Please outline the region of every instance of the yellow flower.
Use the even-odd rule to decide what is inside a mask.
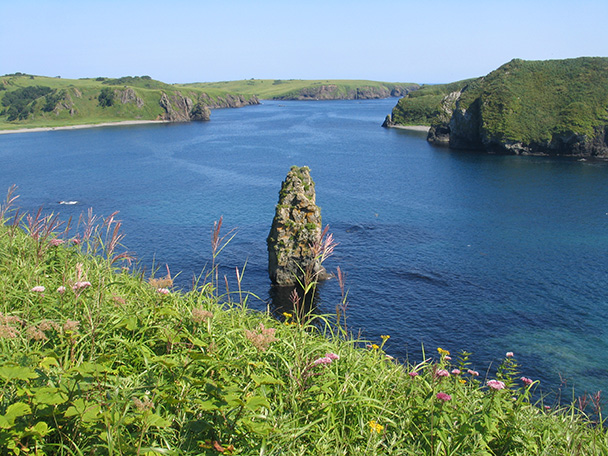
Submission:
[[[368,423],[372,431],[373,432],[380,433],[384,430],[384,426],[381,425],[376,422],[376,421],[373,420]]]
[[[371,347],[372,349],[377,350],[380,348],[377,344],[372,344]]]
[[[283,312],[282,316],[283,314],[283,316],[288,319],[292,317],[292,314],[287,312]]]
[[[450,352],[447,350],[445,350],[440,347],[436,349],[440,355],[450,355]]]
[[[390,335],[382,335],[380,336],[383,340],[384,341],[388,340],[390,337]]]
[[[459,379],[459,382],[462,384],[466,384],[466,380],[464,379]]]

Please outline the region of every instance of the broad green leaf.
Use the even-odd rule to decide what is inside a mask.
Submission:
[[[40,367],[46,370],[49,370],[52,366],[57,367],[59,367],[59,364],[56,358],[52,357],[45,357],[40,361],[39,366]]]
[[[19,366],[5,366],[0,366],[0,376],[7,380],[12,380],[16,379],[21,380],[25,380],[38,378],[39,375],[32,368]]]
[[[55,387],[41,387],[33,390],[33,402],[37,404],[50,405],[56,405],[64,403],[68,401],[68,396]]]
[[[261,396],[253,396],[248,398],[245,405],[249,410],[254,411],[261,407],[266,407],[264,408],[270,409],[270,404],[266,398]]]
[[[156,414],[150,414],[146,419],[147,423],[149,426],[153,426],[161,428],[163,428],[167,427],[171,425],[171,421],[167,420]]]
[[[13,426],[16,419],[23,416],[27,415],[31,413],[31,409],[29,405],[21,402],[20,402],[9,405],[7,410],[3,417],[9,427],[4,427],[7,429]]]
[[[251,378],[256,384],[258,386],[265,384],[275,384],[284,385],[284,383],[281,379],[277,379],[269,375],[265,374],[266,375],[261,375],[251,374]]]

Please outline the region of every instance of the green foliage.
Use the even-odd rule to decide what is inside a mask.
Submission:
[[[128,257],[120,251],[119,223],[111,215],[99,224],[91,212],[81,220],[80,234],[64,229],[56,216],[36,214],[24,218],[11,208],[12,195],[0,209],[0,437],[2,455],[54,454],[305,455],[371,454],[376,455],[532,455],[539,454],[605,455],[608,450],[608,440],[600,411],[592,421],[573,407],[534,405],[529,401],[538,382],[521,382],[515,358],[507,356],[494,377],[505,386],[482,379],[470,368],[469,354],[463,353],[452,362],[446,349],[416,365],[395,363],[383,350],[391,345],[388,334],[377,344],[353,339],[333,316],[294,316],[285,312],[283,321],[247,309],[247,293],[219,294],[212,270],[189,291],[174,290],[171,275],[150,277],[126,271]],[[220,240],[213,247],[213,258],[222,249]]]
[[[33,86],[29,86],[5,93],[2,99],[2,105],[6,108],[4,112],[8,117],[9,121],[26,119],[33,110],[32,103],[39,98],[44,96],[51,92],[50,87]]]
[[[113,106],[115,97],[114,90],[109,88],[103,88],[100,93],[98,97],[99,106],[104,107],[109,107]]]

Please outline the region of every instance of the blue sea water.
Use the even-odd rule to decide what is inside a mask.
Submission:
[[[507,350],[515,353],[523,375],[540,380],[543,391],[561,391],[566,396],[608,389],[608,287],[608,162],[541,157],[495,156],[435,147],[426,142],[424,134],[379,127],[396,99],[364,101],[270,102],[242,109],[213,111],[210,123],[147,125],[0,135],[0,190],[17,183],[21,209],[59,212],[64,220],[92,208],[95,214],[106,216],[117,210],[124,226],[125,244],[146,267],[168,265],[184,289],[211,263],[211,228],[222,215],[225,233],[234,228],[236,235],[219,257],[221,271],[235,290],[235,268],[245,269],[243,287],[260,298],[248,301],[253,308],[265,309],[270,298],[266,243],[281,183],[292,165],[310,166],[323,216],[339,244],[326,265],[331,272],[338,266],[347,273],[349,328],[378,343],[382,333],[391,335],[385,351],[398,358],[418,362],[441,347],[456,353],[462,350],[472,352],[473,368],[483,372],[501,362]],[[320,286],[319,310],[332,313],[341,295],[334,279]],[[73,206],[58,205],[61,200],[79,201]]]

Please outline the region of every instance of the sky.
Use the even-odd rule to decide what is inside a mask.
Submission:
[[[521,0],[484,1],[334,0],[312,1],[238,0],[209,1],[203,0],[77,0],[0,0],[0,74],[21,73],[68,78],[139,76],[145,75],[169,83],[206,82],[247,79],[363,79],[392,82],[441,83],[484,75],[513,59],[539,60],[608,55],[608,0],[551,1]]]

